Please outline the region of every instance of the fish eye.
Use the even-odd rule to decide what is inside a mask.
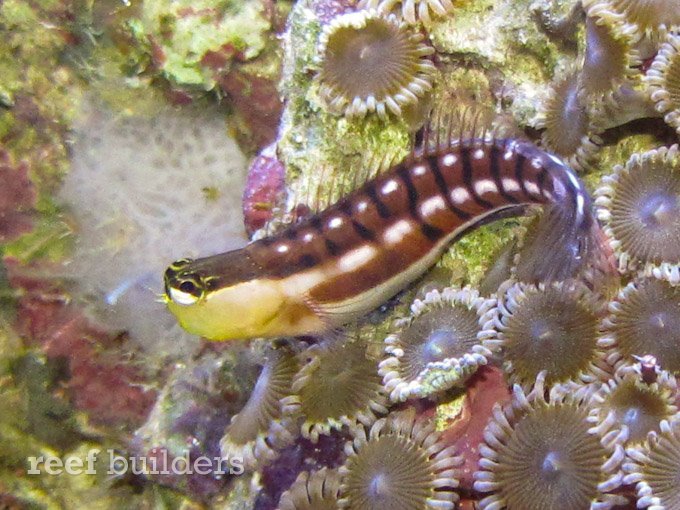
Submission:
[[[169,298],[176,303],[183,305],[190,305],[195,303],[203,297],[205,290],[205,286],[200,276],[192,273],[180,276],[179,278],[173,278],[172,284],[166,280],[166,293]]]
[[[179,290],[183,292],[188,294],[192,294],[192,295],[197,293],[198,289],[197,285],[192,281],[188,280],[184,280],[179,286]]]
[[[182,305],[190,305],[194,304],[199,301],[199,296],[181,291],[180,289],[171,287],[168,291],[168,295],[171,300],[176,303]]]

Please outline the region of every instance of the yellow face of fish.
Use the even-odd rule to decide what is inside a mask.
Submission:
[[[189,332],[216,341],[297,334],[304,334],[310,326],[309,321],[317,321],[316,317],[301,303],[293,303],[285,296],[276,280],[254,278],[243,281],[230,281],[230,285],[220,286],[220,279],[212,275],[201,274],[193,265],[194,260],[182,259],[172,264],[165,272],[165,302],[182,327]]]

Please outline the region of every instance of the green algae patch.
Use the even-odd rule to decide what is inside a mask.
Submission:
[[[658,138],[651,134],[636,134],[625,137],[616,144],[604,147],[598,155],[598,159],[592,166],[592,170],[587,174],[582,177],[590,190],[594,191],[600,184],[602,177],[613,174],[615,165],[625,165],[631,156],[636,153],[640,154],[656,148],[660,145]]]
[[[11,326],[9,320],[13,314],[13,294],[5,283],[0,282],[0,378],[10,374],[14,361],[21,356],[24,351],[21,338],[14,330]]]
[[[489,224],[471,232],[456,242],[440,261],[440,265],[450,269],[456,275],[462,275],[461,280],[455,283],[462,284],[471,284],[475,286],[479,285],[486,272],[493,264],[499,252],[516,237],[516,229],[519,224],[519,219],[506,219]]]
[[[52,196],[70,166],[68,151],[69,127],[76,116],[83,86],[73,70],[64,64],[64,56],[73,43],[70,24],[65,23],[73,13],[70,6],[58,1],[33,3],[11,0],[0,4],[0,45],[8,50],[0,53],[0,73],[2,77],[0,88],[0,101],[9,108],[0,110],[0,137],[2,148],[9,156],[10,165],[17,168],[25,166],[37,196],[31,210],[33,229],[2,249],[4,256],[15,256],[24,262],[44,255],[54,261],[60,259],[64,252],[62,242],[64,231],[52,205]],[[28,215],[27,203],[22,210]]]
[[[0,336],[0,354],[8,364],[8,371],[0,374],[0,489],[11,494],[27,508],[55,509],[70,508],[91,508],[104,510],[134,507],[149,507],[147,500],[153,500],[152,488],[141,493],[128,483],[117,483],[122,478],[111,475],[111,453],[127,456],[117,443],[103,437],[104,429],[87,429],[83,424],[85,419],[72,409],[64,392],[64,379],[66,368],[62,362],[19,347],[11,337]],[[185,498],[178,496],[176,503],[162,508],[180,508]],[[17,347],[17,351],[6,357],[6,348]],[[66,472],[66,466],[71,466],[75,471]]]
[[[13,362],[12,375],[16,386],[22,394],[22,403],[21,412],[16,413],[21,428],[38,440],[56,449],[72,448],[82,440],[82,436],[79,432],[74,412],[63,392],[58,391],[66,376],[66,365],[60,360],[51,360],[40,354],[30,352]]]
[[[0,134],[5,148],[17,162],[30,157],[33,178],[50,186],[54,184],[67,166],[64,145],[66,130],[75,113],[78,95],[74,93],[75,80],[71,71],[62,65],[60,60],[69,40],[66,31],[54,22],[68,14],[67,9],[56,2],[50,2],[41,9],[28,2],[10,0],[0,4],[0,45],[7,50],[0,53],[0,71],[1,75],[0,96],[2,103],[11,107],[0,114]]]
[[[213,510],[250,510],[255,508],[259,492],[251,488],[262,485],[260,472],[253,472],[255,473],[241,475],[236,478],[231,486],[229,494],[217,501],[213,502]],[[195,510],[203,510],[198,508]]]
[[[464,412],[465,401],[467,397],[465,390],[461,389],[457,389],[455,395],[447,402],[440,404],[436,407],[435,415],[434,417],[436,426],[436,430],[441,432],[445,431],[451,427],[451,423],[455,421]]]
[[[60,261],[70,252],[73,239],[71,228],[60,218],[56,216],[43,216],[38,219],[32,231],[22,236],[4,247],[4,255],[15,258],[23,263],[29,263],[37,259],[45,259],[54,262]]]
[[[168,79],[177,84],[210,90],[214,88],[216,83],[212,72],[204,66],[211,55],[235,56],[244,61],[254,59],[264,50],[271,27],[265,16],[265,5],[257,0],[243,2],[234,0],[182,0],[178,1],[160,0],[148,0],[143,3],[140,18],[130,21],[130,27],[137,38],[150,49],[156,65]]]

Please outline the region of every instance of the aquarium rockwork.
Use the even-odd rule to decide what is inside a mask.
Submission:
[[[0,0],[0,509],[350,510],[680,510],[680,8],[676,0]]]

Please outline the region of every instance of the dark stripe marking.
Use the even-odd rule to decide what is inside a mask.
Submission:
[[[311,216],[308,221],[310,226],[319,233],[322,233],[322,225],[323,223],[320,216],[317,215]]]
[[[318,264],[318,262],[317,258],[310,254],[303,254],[298,260],[298,265],[303,268],[309,268],[313,267]]]
[[[386,219],[390,217],[391,213],[389,209],[380,199],[376,191],[374,182],[370,182],[366,187],[366,193],[371,201],[375,205],[379,215],[381,218]]]
[[[438,241],[443,237],[444,233],[442,230],[427,223],[421,222],[420,225],[421,232],[424,236],[428,238],[429,241],[434,242]]]
[[[375,235],[373,231],[364,225],[353,219],[352,218],[351,223],[356,233],[363,239],[369,241],[375,241]]]
[[[523,175],[524,171],[524,165],[526,161],[526,157],[524,155],[517,153],[517,158],[515,164],[515,176],[525,197],[531,199],[531,198],[527,191]]]
[[[398,175],[407,189],[409,204],[409,211],[412,218],[418,222],[422,234],[432,242],[439,240],[443,234],[441,230],[429,224],[421,218],[418,210],[419,196],[418,192],[410,177],[409,171],[405,166],[398,169]]]
[[[467,220],[471,218],[472,215],[456,207],[453,203],[450,196],[450,191],[447,186],[444,178],[438,166],[437,157],[434,156],[429,158],[429,167],[435,179],[436,184],[448,207],[453,213],[463,220]]]
[[[473,171],[470,152],[471,148],[465,147],[461,149],[461,153],[463,169],[463,180],[467,189],[477,204],[486,209],[490,209],[494,208],[493,204],[480,197],[473,184]]]
[[[326,248],[328,252],[331,256],[338,256],[343,251],[339,248],[341,247],[336,243],[326,238],[324,239]]]
[[[418,202],[419,196],[417,190],[411,181],[408,169],[402,166],[397,171],[398,175],[405,187],[407,191],[409,211],[411,216],[420,222],[420,218],[418,212]]]
[[[498,190],[503,198],[510,203],[518,203],[519,201],[505,190],[500,173],[499,157],[501,156],[499,148],[494,145],[491,147],[490,162],[490,172]]]
[[[351,201],[343,198],[336,205],[337,208],[351,218],[353,214],[352,208],[352,204]]]
[[[547,175],[548,177],[548,173],[545,167],[544,166],[539,173],[537,177],[537,183],[541,197],[544,197],[545,186],[545,182]]]
[[[353,216],[352,203],[348,200],[343,200],[337,204],[338,208],[344,213],[346,214],[349,219],[351,224],[358,236],[365,240],[370,241],[375,240],[375,235],[373,231],[369,228],[357,221]]]

